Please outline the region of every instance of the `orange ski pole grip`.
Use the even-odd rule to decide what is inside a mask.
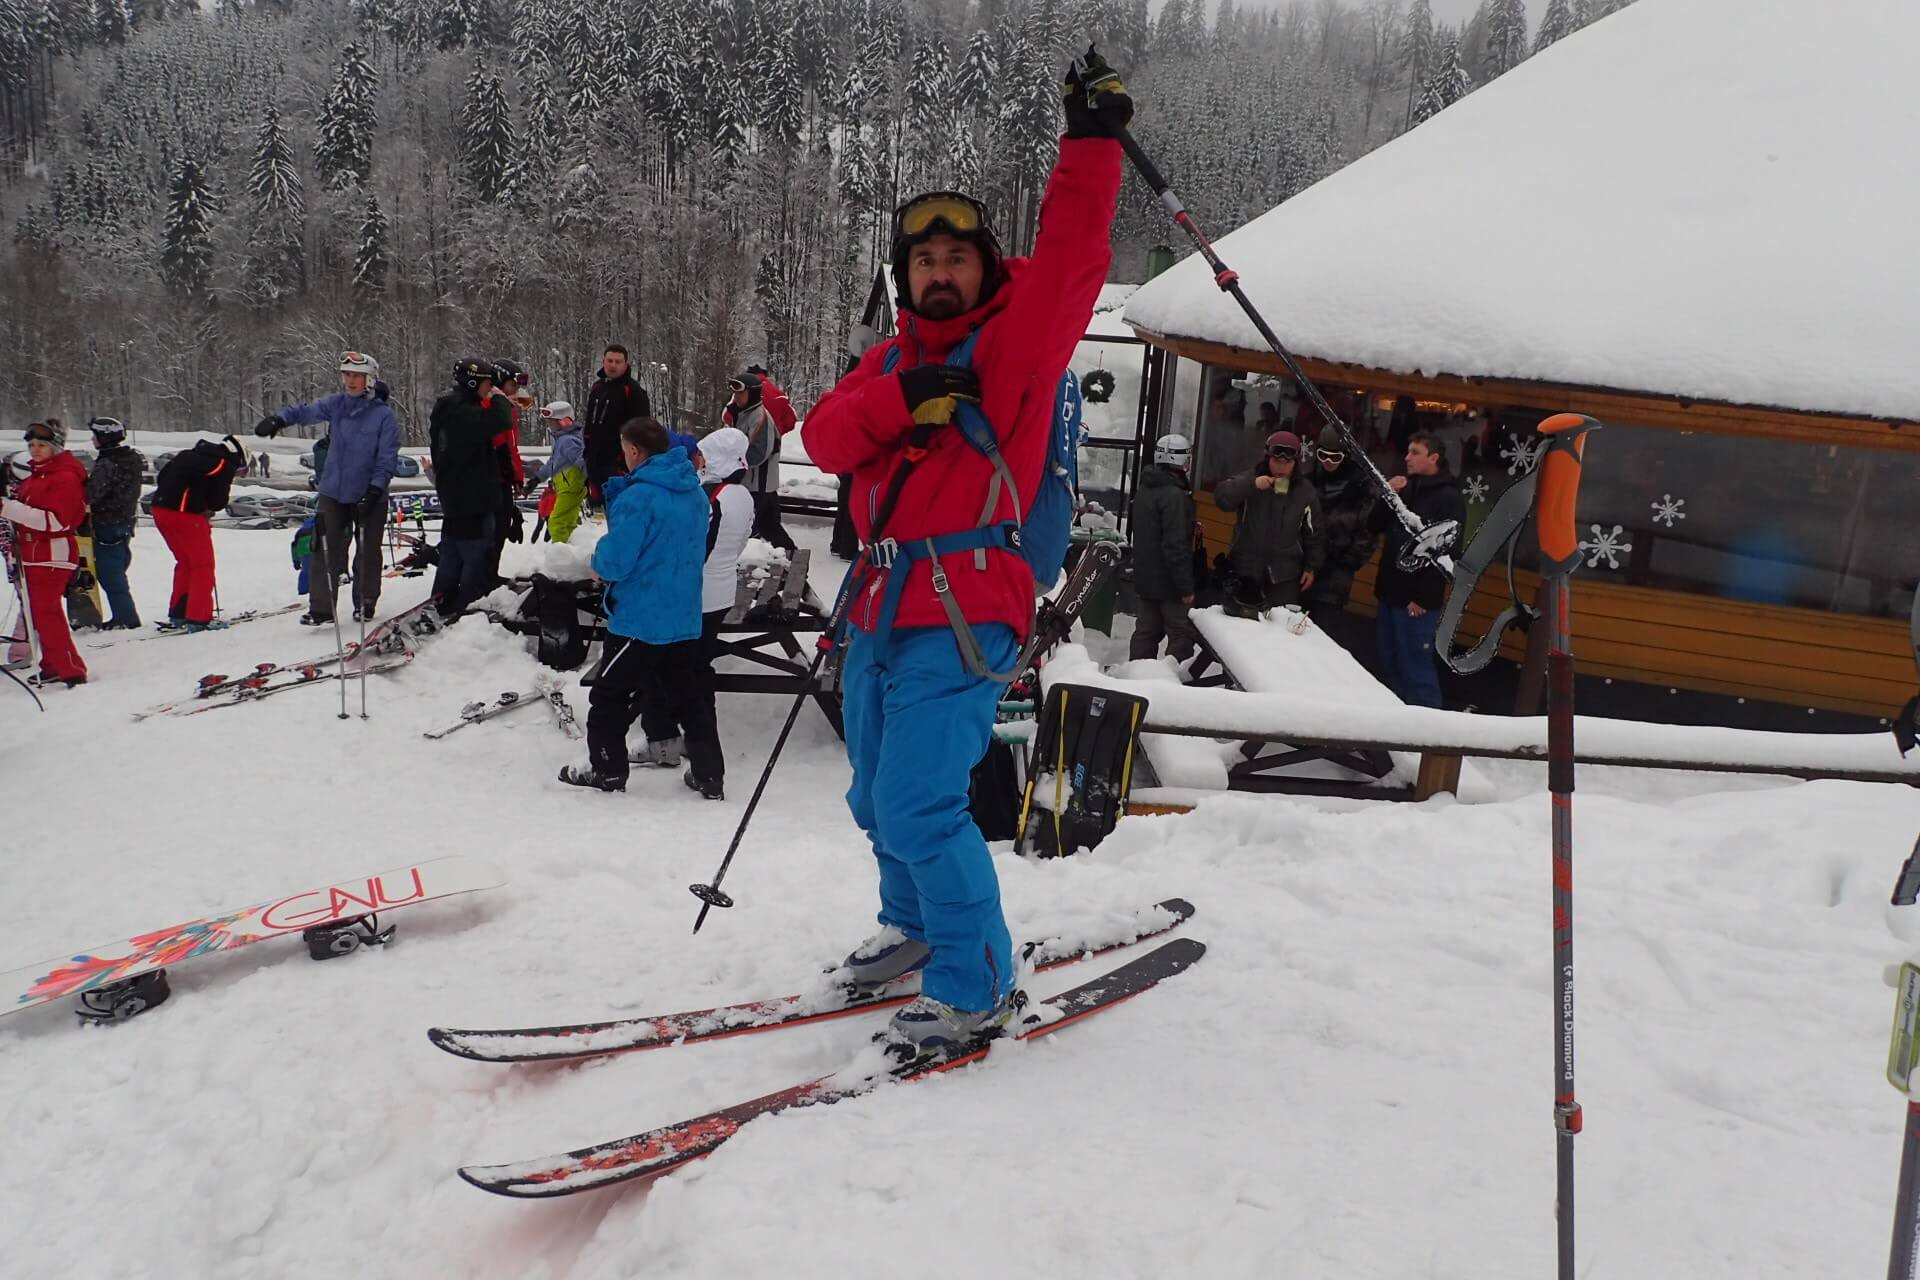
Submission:
[[[1580,555],[1576,523],[1576,505],[1582,469],[1585,435],[1602,424],[1586,415],[1568,413],[1554,415],[1539,424],[1538,430],[1549,439],[1540,467],[1535,512],[1537,537],[1543,559],[1551,573],[1569,572]]]

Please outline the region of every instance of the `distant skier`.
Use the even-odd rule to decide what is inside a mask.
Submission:
[[[499,425],[493,363],[470,358],[455,363],[452,386],[433,404],[430,421],[432,471],[443,519],[432,593],[442,617],[453,619],[492,587],[486,579],[488,562],[501,512],[501,474],[494,444]]]
[[[896,336],[870,350],[809,415],[806,443],[822,471],[854,473],[851,509],[866,549],[855,563],[843,681],[846,740],[853,771],[848,807],[870,839],[879,865],[881,931],[846,957],[846,972],[856,985],[877,985],[924,966],[922,994],[893,1018],[886,1036],[901,1057],[938,1059],[1007,1028],[1018,978],[992,860],[968,809],[969,775],[991,740],[996,707],[1034,613],[1035,575],[1008,532],[1040,485],[1053,429],[1054,388],[1088,322],[1111,263],[1110,234],[1122,173],[1122,152],[1112,132],[1130,119],[1134,107],[1120,78],[1089,49],[1086,78],[1070,69],[1063,87],[1067,128],[1040,209],[1033,257],[1006,259],[980,201],[941,191],[909,199],[893,216],[892,271],[901,303]],[[993,429],[1014,493],[993,461],[949,427],[963,402],[977,404]],[[969,368],[943,362],[971,337],[976,338]]]
[[[12,485],[10,496],[0,500],[0,516],[11,524],[30,620],[40,648],[40,667],[35,682],[73,687],[87,683],[88,670],[74,645],[65,608],[65,593],[80,560],[76,533],[87,514],[87,473],[81,462],[65,449],[65,429],[57,424],[34,422],[24,432],[30,470]]]
[[[1253,611],[1298,603],[1324,563],[1325,547],[1318,496],[1311,482],[1298,473],[1302,442],[1293,432],[1281,430],[1267,436],[1263,460],[1250,471],[1238,473],[1220,481],[1213,491],[1220,508],[1240,513],[1228,555],[1240,607]]]
[[[97,455],[87,483],[97,576],[110,607],[110,616],[101,629],[137,629],[141,623],[128,583],[139,500],[144,482],[145,458],[126,443],[127,429],[123,423],[112,417],[94,417],[89,424]]]
[[[774,546],[791,552],[797,547],[783,525],[778,505],[780,437],[792,429],[797,419],[786,394],[751,368],[729,380],[730,400],[721,413],[723,424],[740,430],[748,441],[745,485],[754,495],[758,535]]]
[[[375,616],[383,579],[382,537],[387,517],[387,493],[399,464],[399,430],[393,408],[375,391],[378,363],[364,352],[346,351],[337,365],[344,390],[310,403],[292,405],[262,419],[255,433],[271,438],[291,423],[327,423],[329,444],[324,459],[316,446],[315,455],[318,493],[314,553],[316,573],[309,575],[309,611],[301,620],[308,625],[324,625],[334,621],[336,580],[348,571],[349,542],[357,538],[352,571],[355,621],[371,620]]]
[[[232,483],[248,456],[245,448],[234,436],[202,431],[193,447],[177,453],[159,472],[151,506],[155,524],[177,560],[165,626],[195,632],[225,627],[213,617],[216,594],[216,565],[209,517],[227,506]]]
[[[597,504],[604,502],[602,489],[607,479],[624,473],[620,432],[626,422],[651,415],[650,397],[632,374],[627,348],[615,342],[604,349],[602,364],[587,398],[583,426],[585,465],[591,499]]]
[[[1140,489],[1132,511],[1133,580],[1139,608],[1129,647],[1130,659],[1155,658],[1162,638],[1169,640],[1169,655],[1183,664],[1194,655],[1201,639],[1188,614],[1195,595],[1194,550],[1195,509],[1188,472],[1192,451],[1187,437],[1170,433],[1155,442],[1152,463],[1141,471]]]
[[[720,749],[710,701],[703,702],[699,695],[702,571],[709,506],[686,454],[672,445],[664,427],[651,417],[633,420],[622,429],[623,460],[629,474],[610,478],[606,485],[607,531],[594,548],[591,571],[604,582],[607,631],[604,655],[591,693],[587,728],[588,764],[563,766],[558,778],[569,785],[624,792],[631,769],[626,735],[650,696],[661,698],[684,732],[688,760],[687,784],[710,799],[720,799]]]
[[[575,418],[573,406],[566,401],[553,401],[539,411],[551,435],[551,453],[537,476],[537,481],[551,484],[554,497],[547,521],[548,536],[555,543],[566,543],[578,525],[586,494],[585,445],[582,428]]]
[[[1372,531],[1386,535],[1375,590],[1378,601],[1375,638],[1386,682],[1406,704],[1438,708],[1443,705],[1434,645],[1448,584],[1447,574],[1430,562],[1410,572],[1399,567],[1398,558],[1412,536],[1383,502],[1371,514]],[[1389,482],[1423,525],[1445,519],[1465,523],[1465,506],[1456,478],[1448,471],[1437,439],[1423,430],[1410,435],[1405,453],[1406,475],[1392,477]],[[1442,554],[1451,554],[1450,546],[1437,549]]]

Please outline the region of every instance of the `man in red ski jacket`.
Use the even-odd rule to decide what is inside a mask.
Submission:
[[[870,351],[809,414],[804,430],[809,457],[824,471],[853,474],[851,507],[865,551],[853,568],[843,689],[846,738],[853,774],[848,806],[873,845],[880,871],[881,931],[846,958],[847,980],[868,988],[923,968],[922,995],[896,1015],[887,1032],[890,1050],[905,1061],[937,1061],[1007,1027],[1017,979],[992,860],[967,808],[969,772],[987,751],[1002,684],[990,674],[1012,667],[1034,613],[1034,575],[1018,551],[979,527],[1016,520],[1039,489],[1060,376],[1088,323],[1111,261],[1109,236],[1122,174],[1122,151],[1112,135],[1132,117],[1132,103],[1118,76],[1091,52],[1064,84],[1067,130],[1043,201],[1032,258],[1005,258],[981,204],[951,191],[915,197],[894,214],[893,272],[901,304],[898,335]],[[1020,497],[995,485],[996,469],[950,424],[960,401],[977,401],[994,432]],[[943,362],[977,330],[969,368]],[[944,586],[965,624],[954,625],[937,589]],[[926,551],[929,538],[947,539],[935,556]],[[890,575],[905,575],[899,591],[889,590]]]

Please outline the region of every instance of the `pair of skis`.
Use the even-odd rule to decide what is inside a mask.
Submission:
[[[459,1176],[478,1188],[517,1199],[549,1198],[619,1183],[646,1182],[712,1153],[751,1119],[798,1107],[830,1104],[866,1094],[886,1083],[918,1079],[979,1061],[989,1053],[994,1040],[986,1039],[934,1064],[897,1064],[873,1048],[845,1070],[678,1123],[555,1156],[508,1164],[462,1168]],[[445,1051],[471,1060],[496,1063],[565,1061],[711,1040],[812,1023],[903,1004],[915,996],[917,983],[910,979],[878,992],[857,993],[846,987],[826,986],[816,992],[686,1013],[564,1026],[495,1031],[430,1029],[429,1040]],[[1203,943],[1183,938],[1167,942],[1086,983],[1034,1005],[1018,1017],[1010,1039],[1031,1040],[1123,1002],[1193,965],[1205,952]],[[1158,904],[1121,937],[1094,947],[1063,939],[1029,946],[1029,959],[1037,971],[1059,967],[1161,936],[1189,919],[1194,907],[1184,900],[1172,899]]]
[[[154,631],[136,635],[90,642],[87,647],[91,649],[106,649],[123,643],[151,641],[174,636],[205,633],[190,631],[186,626],[159,626]],[[225,624],[219,630],[226,630],[253,621],[285,615],[305,608],[305,602],[296,602],[289,605],[268,609],[245,610],[217,620]]]

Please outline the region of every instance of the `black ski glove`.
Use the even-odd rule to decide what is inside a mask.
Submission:
[[[922,425],[943,425],[950,422],[961,401],[977,403],[982,398],[978,373],[970,368],[957,368],[940,364],[930,364],[900,371],[897,376],[909,412],[916,423]]]
[[[376,487],[369,487],[359,505],[358,514],[363,521],[370,519],[377,513],[384,513],[388,504],[388,496],[386,490]]]
[[[255,429],[255,436],[266,438],[271,438],[288,425],[283,419],[276,415],[268,415],[259,422]]]
[[[524,540],[524,515],[516,506],[510,506],[505,513],[505,540],[514,544],[521,544]]]
[[[1133,102],[1121,78],[1090,45],[1086,55],[1068,66],[1062,90],[1066,122],[1066,136],[1070,138],[1115,137],[1130,123],[1134,110]]]

